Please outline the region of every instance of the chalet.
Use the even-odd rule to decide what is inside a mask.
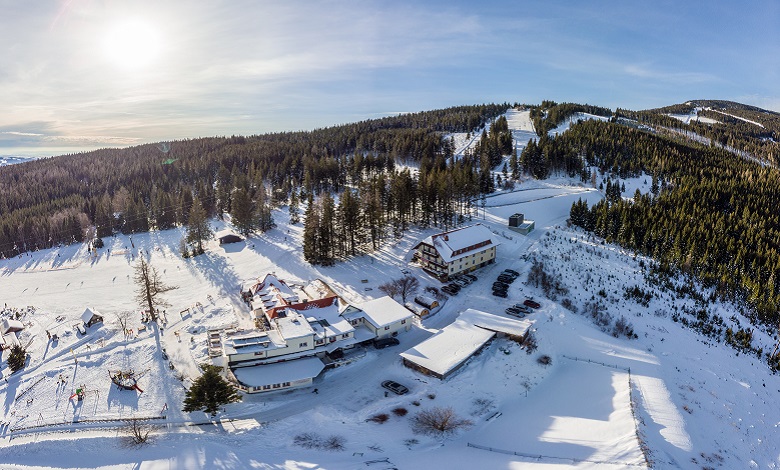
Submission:
[[[512,319],[472,309],[468,309],[459,315],[456,321],[441,330],[426,340],[400,354],[404,365],[417,371],[440,379],[445,379],[462,367],[469,359],[483,349],[496,335],[505,335],[513,338],[520,339],[524,337],[531,325],[529,321]]]
[[[102,323],[104,320],[102,315],[98,312],[87,307],[81,315],[81,319],[85,326],[88,327],[98,323]]]
[[[225,357],[239,388],[249,393],[264,392],[306,386],[321,372],[328,357],[372,340],[396,335],[411,328],[412,313],[388,296],[359,304],[348,304],[322,281],[318,280],[307,286],[291,286],[271,273],[249,287],[247,294],[251,296],[256,329],[221,334],[217,332],[209,340],[210,348],[221,348],[223,352],[209,355]]]
[[[474,225],[430,236],[426,238],[416,246],[416,257],[425,271],[444,282],[455,275],[473,271],[494,262],[496,257],[496,248],[500,243],[491,231],[485,226],[481,224]]]

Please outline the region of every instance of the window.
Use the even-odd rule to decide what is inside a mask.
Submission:
[[[268,390],[272,387],[269,385],[264,385],[263,388],[263,390]]]
[[[347,333],[343,334],[342,335],[342,339],[348,338],[349,336],[349,334]]]
[[[405,324],[406,323],[406,319],[403,319],[401,322],[401,324]]]
[[[281,386],[281,385],[277,383],[278,384],[274,384],[273,387],[275,389],[280,388]]]
[[[289,387],[290,386],[290,382],[287,382],[283,383],[284,388],[285,387]]]
[[[336,338],[335,337],[331,337],[330,339],[329,337],[329,342],[332,343],[336,341]]]
[[[307,342],[303,342],[299,344],[299,347],[307,347],[308,345],[308,343]]]
[[[384,328],[385,330],[389,330],[390,328],[390,326],[385,326]]]

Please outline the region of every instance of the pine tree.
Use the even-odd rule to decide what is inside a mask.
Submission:
[[[266,192],[264,186],[261,184],[257,192],[256,210],[257,228],[262,232],[267,232],[276,226],[272,216],[271,208],[267,200]]]
[[[25,365],[27,356],[26,351],[23,347],[16,343],[11,349],[7,361],[7,363],[12,373],[22,369]]]
[[[215,417],[221,406],[240,401],[241,397],[236,390],[231,384],[221,377],[220,372],[222,368],[214,365],[202,364],[203,374],[194,380],[192,385],[186,392],[182,411],[187,412],[202,411]]]
[[[319,242],[320,214],[318,204],[314,201],[312,193],[309,193],[307,207],[304,216],[303,247],[303,254],[306,261],[312,264],[319,264]]]
[[[186,237],[186,243],[195,244],[194,255],[196,255],[204,253],[203,242],[208,240],[214,235],[206,217],[206,213],[200,201],[197,197],[194,198],[192,207],[190,211]]]
[[[289,207],[290,224],[295,224],[299,223],[299,200],[297,192],[294,188],[291,192]]]
[[[254,208],[248,192],[245,188],[240,187],[233,191],[231,202],[231,211],[232,223],[236,228],[244,237],[248,237],[257,227]]]

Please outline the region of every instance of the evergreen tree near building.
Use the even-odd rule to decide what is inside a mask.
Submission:
[[[186,392],[182,410],[185,412],[202,411],[212,416],[216,415],[221,406],[240,401],[241,397],[234,387],[220,375],[221,367],[207,364],[202,364],[203,374],[194,380],[192,385]]]
[[[26,361],[27,354],[25,349],[21,345],[15,344],[11,349],[7,362],[9,367],[12,372],[15,372],[24,368]]]

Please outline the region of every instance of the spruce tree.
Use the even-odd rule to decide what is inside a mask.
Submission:
[[[182,410],[185,412],[202,411],[215,417],[221,406],[240,401],[241,397],[233,386],[220,376],[221,367],[207,364],[202,365],[203,373],[201,376],[194,380],[192,385],[186,392]]]
[[[200,201],[196,196],[193,201],[192,207],[190,211],[186,237],[187,243],[194,244],[194,255],[196,255],[204,253],[203,242],[210,239],[213,235],[213,233],[206,217],[206,213]]]
[[[9,367],[12,372],[15,372],[22,369],[25,365],[27,356],[26,351],[21,345],[15,344],[11,349],[7,361]]]
[[[247,190],[243,188],[238,188],[232,193],[231,210],[232,223],[236,228],[244,237],[248,237],[257,227],[255,217],[255,211],[250,197]]]

